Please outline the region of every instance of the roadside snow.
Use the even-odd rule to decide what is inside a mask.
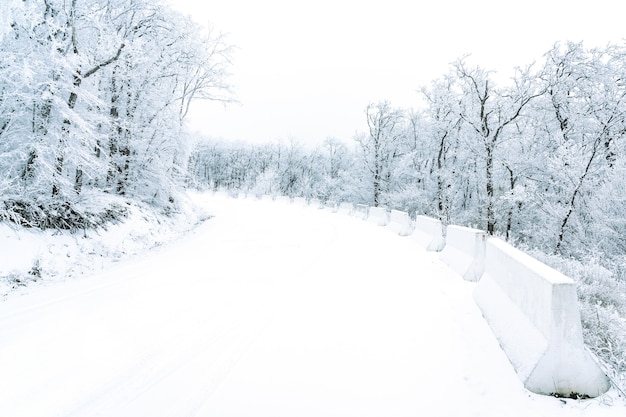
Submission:
[[[195,199],[215,216],[184,238],[127,261],[119,262],[94,275],[53,285],[32,287],[28,295],[11,294],[0,305],[0,416],[257,416],[469,416],[624,417],[626,405],[613,391],[601,398],[586,401],[562,400],[526,392],[472,299],[474,284],[463,281],[440,262],[435,254],[423,251],[410,239],[399,237],[385,228],[344,215],[278,202],[228,199],[220,196],[197,195]]]
[[[5,223],[0,223],[0,301],[7,298],[10,293],[28,293],[35,285],[48,285],[85,275],[92,274],[113,263],[173,240],[183,235],[199,221],[205,218],[206,214],[194,207],[189,200],[181,203],[181,211],[175,215],[168,217],[156,214],[150,209],[139,205],[129,206],[129,217],[123,223],[110,225],[105,229],[91,230],[75,232],[50,230],[26,229]]]

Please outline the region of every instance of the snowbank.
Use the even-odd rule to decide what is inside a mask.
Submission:
[[[425,216],[417,216],[415,222],[415,228],[411,237],[415,241],[422,247],[429,251],[441,251],[444,247],[446,243],[443,234],[443,226],[441,221]]]
[[[572,280],[504,242],[496,239],[489,239],[486,244],[485,271],[474,292],[475,299],[504,350],[527,389],[538,394],[558,394],[566,396],[573,394],[595,397],[609,390],[609,381],[584,348],[576,290]]]
[[[179,212],[166,215],[155,212],[155,208],[139,203],[128,205],[128,218],[120,224],[109,224],[106,228],[90,229],[73,233],[68,231],[29,229],[6,223],[0,223],[0,300],[13,292],[27,292],[29,287],[35,284],[46,284],[58,281],[63,281],[95,272],[120,260],[140,253],[173,240],[185,234],[200,222],[209,217],[205,210],[195,205],[189,200],[179,201]]]
[[[478,281],[483,273],[484,268],[486,233],[481,230],[471,228],[449,225],[446,230],[446,235],[445,246],[441,254],[441,260],[467,281]]]

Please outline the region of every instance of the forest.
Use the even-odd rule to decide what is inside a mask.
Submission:
[[[22,227],[78,230],[123,220],[128,204],[148,204],[164,215],[175,211],[186,187],[365,204],[432,216],[446,223],[477,227],[506,240],[577,280],[587,344],[610,368],[614,380],[626,386],[626,178],[626,44],[587,49],[582,43],[558,42],[538,62],[518,68],[511,79],[504,83],[492,72],[461,58],[450,65],[449,72],[420,89],[413,109],[396,108],[388,101],[372,102],[362,112],[368,128],[351,138],[327,138],[317,146],[304,145],[295,139],[258,145],[210,140],[193,141],[183,126],[192,100],[234,100],[228,77],[232,48],[221,34],[200,26],[158,0],[9,0],[0,5],[0,191],[0,219]]]
[[[176,200],[185,171],[188,146],[182,126],[193,99],[231,100],[227,78],[231,49],[222,36],[196,24],[159,1],[145,0],[68,1],[60,0],[16,0],[3,5],[2,17],[6,22],[0,35],[0,48],[3,57],[0,66],[0,164],[3,174],[0,180],[1,195],[0,218],[28,227],[71,229],[93,226],[123,218],[125,201],[141,201],[163,210],[176,210]]]

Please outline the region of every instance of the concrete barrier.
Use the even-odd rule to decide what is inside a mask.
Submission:
[[[485,255],[485,245],[487,238],[486,232],[476,229],[451,225],[446,228],[445,246],[440,257],[443,262],[460,275],[467,281],[478,281],[483,273],[484,269]]]
[[[390,215],[388,227],[399,235],[402,236],[407,236],[412,234],[414,230],[414,225],[408,213],[406,212],[395,210],[391,210]]]
[[[360,219],[365,220],[368,216],[369,206],[362,204],[356,204],[352,213],[352,215]]]
[[[416,216],[415,223],[415,227],[413,232],[410,237],[422,247],[429,251],[441,251],[446,244],[443,233],[444,229],[442,224],[439,220],[425,216]]]
[[[386,226],[389,222],[389,215],[386,208],[378,207],[370,207],[368,211],[367,220],[380,226]]]
[[[609,381],[584,347],[575,283],[569,278],[498,239],[489,239],[486,244],[485,271],[475,289],[474,297],[482,312],[526,388],[535,393],[544,394],[599,396],[610,388]]]
[[[354,207],[352,203],[345,202],[341,202],[339,205],[338,209],[338,213],[349,215],[351,215],[354,209]]]
[[[338,212],[339,206],[336,201],[327,200],[325,203],[325,209],[326,209],[334,213]]]

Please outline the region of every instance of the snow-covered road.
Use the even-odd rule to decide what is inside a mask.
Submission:
[[[89,278],[33,289],[29,295],[15,296],[0,304],[0,416],[22,417],[83,416],[136,417],[233,416],[275,417],[338,416],[498,416],[626,416],[625,403],[614,395],[587,401],[562,400],[526,392],[472,300],[473,284],[464,282],[439,262],[436,254],[424,252],[408,238],[399,237],[384,228],[354,218],[317,209],[267,201],[238,200],[209,195],[197,197],[215,216],[189,236]]]

